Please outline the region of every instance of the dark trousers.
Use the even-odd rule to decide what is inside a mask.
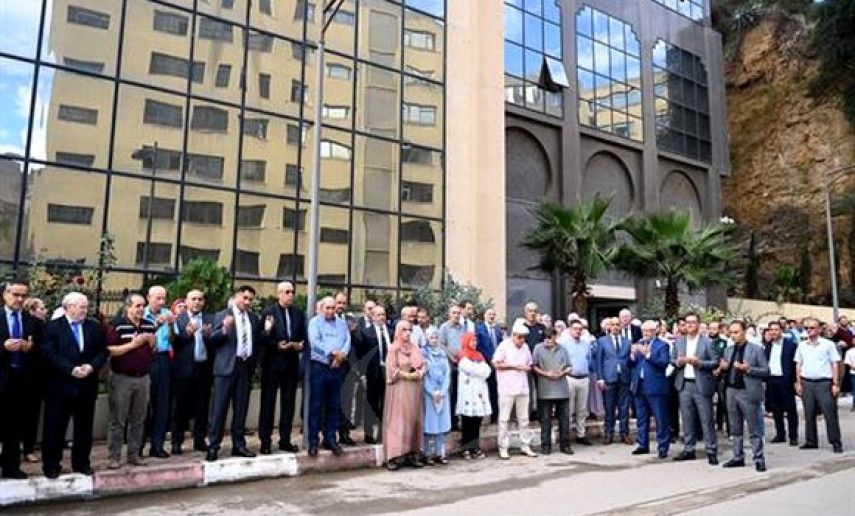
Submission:
[[[10,368],[4,390],[0,394],[0,437],[3,447],[0,463],[3,472],[13,472],[20,469],[21,445],[28,422],[21,415],[26,413],[26,390],[29,386],[29,372],[23,369],[14,369]]]
[[[552,440],[552,419],[553,409],[555,410],[558,421],[559,433],[559,445],[562,447],[570,445],[570,420],[569,399],[538,399],[538,409],[541,428],[541,447],[550,447]]]
[[[336,433],[339,427],[339,420],[341,408],[341,387],[343,379],[343,372],[341,368],[332,368],[319,362],[311,361],[309,376],[310,389],[309,394],[309,434],[308,439],[309,447],[317,447],[319,443],[319,434],[323,423],[324,439],[328,444],[336,443]]]
[[[163,450],[165,438],[169,421],[170,405],[171,364],[168,352],[157,352],[152,360],[150,371],[150,393],[149,400],[150,404],[146,425],[146,433],[150,439],[151,448],[155,450]]]
[[[620,436],[623,438],[629,436],[629,413],[630,391],[630,384],[616,382],[607,384],[607,388],[603,393],[605,409],[605,424],[604,433],[606,437],[613,437],[617,415]]]
[[[92,435],[95,404],[97,393],[96,389],[81,389],[77,396],[71,397],[63,397],[53,396],[49,393],[45,400],[45,408],[42,447],[42,456],[43,468],[44,472],[60,470],[65,440],[65,436],[69,421],[73,419],[72,468],[76,472],[90,467],[90,456],[92,445]]]
[[[727,406],[727,397],[725,383],[722,379],[717,382],[716,402],[715,407],[716,426],[718,430],[724,428],[729,436],[730,432],[730,425]]]
[[[816,417],[817,408],[821,412],[826,422],[826,429],[829,443],[833,445],[841,445],[841,436],[836,399],[832,395],[831,389],[832,385],[832,380],[816,381],[802,380],[803,390],[802,394],[806,424],[805,432],[806,436],[806,444],[814,446],[818,444]]]
[[[480,417],[461,416],[461,449],[473,452],[479,449],[480,443],[480,427],[482,418]]]
[[[491,375],[488,377],[487,382],[490,404],[493,409],[490,419],[491,424],[495,424],[498,419],[498,397],[497,380],[496,369],[491,364]],[[456,386],[456,378],[454,381]]]
[[[183,442],[185,432],[189,429],[189,420],[193,420],[192,434],[195,443],[203,442],[208,432],[210,404],[213,377],[210,363],[199,363],[194,365],[193,377],[172,380],[172,421],[171,438],[173,445]]]
[[[771,376],[767,378],[767,389],[766,393],[767,405],[767,409],[772,412],[775,424],[776,433],[776,437],[787,438],[794,441],[798,439],[798,415],[795,398],[794,388],[790,380],[781,376]],[[785,414],[787,423],[787,432],[784,425]]]
[[[365,436],[380,439],[382,435],[382,421],[386,382],[384,369],[382,374],[368,375],[366,379],[366,403],[363,409],[363,421]],[[377,427],[376,434],[374,428],[376,424]]]
[[[223,437],[226,418],[230,400],[232,404],[231,436],[233,449],[246,448],[245,433],[245,425],[255,365],[250,362],[236,357],[232,374],[227,376],[215,376],[213,382],[213,411],[208,440],[209,449],[219,450]]]
[[[275,416],[277,393],[279,397],[279,445],[282,446],[290,443],[293,421],[295,412],[296,394],[299,381],[299,371],[295,363],[293,367],[282,370],[266,369],[262,371],[261,386],[261,400],[259,416],[259,437],[262,445],[271,446],[271,441]]]
[[[449,391],[449,399],[452,412],[451,419],[451,430],[456,431],[459,427],[459,422],[458,418],[463,416],[458,416],[454,413],[457,401],[458,392],[458,378],[459,372],[456,364],[451,364],[451,373]],[[491,421],[493,416],[498,417],[498,404],[491,406],[493,410],[493,415],[491,415]]]
[[[649,417],[654,417],[656,424],[656,436],[659,452],[665,454],[669,451],[671,435],[669,424],[667,396],[648,395],[642,394],[641,387],[644,383],[640,383],[638,391],[635,396],[638,434],[637,439],[639,448],[649,449]]]
[[[679,394],[674,385],[674,376],[669,378],[669,393],[666,400],[667,406],[667,420],[669,424],[671,436],[676,437],[680,435],[680,407]]]
[[[34,453],[44,396],[44,383],[42,377],[37,374],[31,380],[31,387],[24,393],[23,420],[23,431],[22,438],[23,452],[26,454]]]

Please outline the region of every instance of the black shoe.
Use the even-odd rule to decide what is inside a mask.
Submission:
[[[562,453],[569,455],[573,455],[575,453],[574,452],[572,448],[569,444],[567,445],[562,445],[560,449]]]
[[[339,437],[339,445],[355,446],[357,445],[356,441],[355,441],[348,435],[343,435]]]
[[[708,458],[708,464],[714,466],[719,464],[719,462],[716,454],[707,454]]]
[[[650,449],[646,447],[638,447],[632,451],[631,454],[634,455],[643,455],[648,454],[650,453]]]
[[[841,444],[837,444],[833,445],[833,453],[838,453],[838,454],[843,452],[843,448]]]
[[[299,450],[298,446],[294,445],[289,442],[289,443],[280,444],[279,446],[279,450],[285,452],[293,453],[297,453]]]
[[[807,443],[800,446],[799,445],[799,449],[803,450],[818,449],[818,446],[815,444],[809,444]]]
[[[659,451],[658,454],[658,458],[661,459],[667,459],[668,455],[668,452],[666,451]]]
[[[798,446],[798,440],[796,439],[792,439],[789,441],[789,445],[792,446]]]
[[[683,451],[677,456],[672,459],[675,461],[683,461],[694,460],[696,459],[696,455],[694,451],[688,452],[690,451]]]
[[[270,444],[262,444],[259,450],[259,454],[264,455],[268,455],[272,454],[272,449]]]
[[[332,451],[333,455],[337,456],[341,456],[343,454],[343,450],[340,445],[336,443],[332,443],[329,449]]]
[[[49,479],[56,479],[60,476],[61,470],[59,469],[47,469],[43,470],[45,477]]]
[[[766,470],[765,460],[761,459],[755,462],[755,468],[757,472],[765,472]]]
[[[745,463],[744,459],[740,459],[732,458],[726,462],[722,465],[722,467],[727,468],[744,467]]]
[[[365,439],[365,444],[368,445],[373,445],[378,444],[377,440],[375,439],[371,436],[366,436]],[[356,444],[355,442],[354,445]]]
[[[774,443],[782,443],[786,441],[786,440],[784,437],[780,436],[776,436],[769,442]]]
[[[396,459],[392,459],[388,461],[387,462],[386,466],[389,471],[394,471],[398,470],[400,466],[399,465],[397,460]]]
[[[594,444],[586,437],[577,437],[576,439],[576,443],[581,444],[588,446],[590,446]]]
[[[182,444],[180,443],[173,443],[171,447],[171,454],[174,455],[180,455],[183,453]]]
[[[15,470],[8,470],[2,472],[2,478],[23,480],[28,478],[28,475],[19,469]],[[51,478],[57,478],[55,477],[48,477]]]
[[[208,451],[208,447],[205,441],[201,440],[202,441],[194,441],[194,448],[193,446],[194,451],[199,451],[206,452]]]
[[[232,456],[236,456],[240,457],[251,458],[256,457],[256,454],[250,451],[244,447],[234,448],[231,453]]]
[[[208,462],[214,462],[218,460],[218,452],[216,449],[208,448],[205,460]]]
[[[94,470],[89,466],[84,466],[86,467],[79,468],[72,470],[76,473],[78,473],[87,476],[91,476],[94,474]]]
[[[544,455],[550,455],[552,452],[551,446],[541,446],[540,449],[540,453]]]
[[[311,457],[317,457],[318,453],[318,449],[317,445],[310,445],[308,451],[308,455]]]
[[[160,449],[151,448],[149,454],[150,457],[156,458],[160,458],[162,459],[170,457],[170,454],[165,451],[166,450]]]
[[[418,456],[410,456],[408,460],[408,464],[412,467],[418,469],[424,467],[424,465]]]

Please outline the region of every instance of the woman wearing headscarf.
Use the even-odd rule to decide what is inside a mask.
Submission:
[[[487,380],[491,373],[491,369],[484,357],[477,349],[477,340],[474,332],[467,332],[461,339],[461,348],[458,355],[458,394],[456,408],[456,414],[462,417],[461,434],[461,456],[467,460],[473,457],[484,458],[485,454],[479,447],[481,417],[492,415]]]
[[[387,383],[383,413],[383,426],[384,446],[388,470],[396,470],[405,462],[416,468],[423,467],[419,455],[422,449],[424,412],[423,408],[422,381],[425,371],[425,365],[420,349],[410,341],[412,326],[409,321],[401,320],[396,325],[394,341],[390,347],[385,362]]]
[[[423,383],[425,416],[424,423],[424,453],[427,465],[432,466],[437,463],[448,464],[445,454],[445,434],[449,432],[451,427],[451,417],[449,397],[449,391],[451,376],[451,369],[445,349],[440,341],[438,329],[431,327],[426,332],[427,343],[422,350],[426,365]]]

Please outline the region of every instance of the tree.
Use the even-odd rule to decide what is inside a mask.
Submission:
[[[745,276],[745,295],[747,298],[754,299],[758,297],[759,290],[758,281],[759,259],[756,252],[756,239],[754,231],[750,232],[748,248],[746,273]]]
[[[184,266],[177,278],[166,286],[169,298],[174,299],[183,298],[189,290],[196,289],[200,290],[205,294],[206,306],[209,310],[215,311],[225,308],[228,299],[232,292],[232,279],[228,270],[214,261],[206,259],[193,259]]]
[[[493,299],[483,299],[483,290],[475,285],[455,280],[446,270],[440,292],[426,284],[419,287],[407,298],[403,300],[403,304],[413,304],[427,309],[430,316],[434,321],[442,321],[446,319],[451,303],[469,302],[473,303],[475,320],[480,319],[485,311],[493,306]]]
[[[640,219],[628,219],[620,227],[629,234],[632,241],[621,246],[615,263],[619,268],[643,278],[656,279],[664,282],[664,304],[667,317],[676,317],[680,310],[679,291],[682,286],[690,291],[714,285],[728,285],[735,280],[739,253],[732,237],[732,224],[716,223],[705,225],[697,229],[693,228],[688,212],[672,210],[667,212],[650,214]]]
[[[844,113],[851,124],[855,125],[855,0],[826,0],[816,5],[817,22],[813,30],[813,47],[820,62],[819,73],[811,82],[811,94],[817,98],[835,96],[840,99]]]
[[[536,226],[523,241],[524,246],[540,253],[540,262],[537,268],[550,273],[564,274],[570,282],[569,303],[577,314],[586,314],[590,282],[609,270],[619,248],[616,235],[617,229],[623,221],[609,217],[607,213],[611,200],[597,196],[593,199],[568,208],[556,203],[542,203],[533,212],[536,218]]]

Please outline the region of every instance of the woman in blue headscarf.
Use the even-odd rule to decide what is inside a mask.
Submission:
[[[451,369],[445,349],[440,341],[439,334],[436,328],[431,327],[426,332],[427,344],[422,350],[425,359],[426,373],[423,380],[424,396],[424,453],[427,465],[432,466],[436,464],[449,464],[444,454],[445,434],[449,432],[451,427],[451,415],[449,397],[449,390],[451,375]]]

